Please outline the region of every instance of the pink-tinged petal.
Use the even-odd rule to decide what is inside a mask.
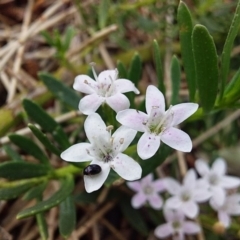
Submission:
[[[80,75],[76,77],[73,85],[73,88],[78,91],[86,94],[91,94],[95,92],[96,86],[96,81],[93,80],[93,79],[86,75]]]
[[[222,176],[220,185],[224,188],[229,189],[236,188],[240,186],[240,179],[238,177],[226,176]]]
[[[214,162],[212,166],[212,172],[213,172],[219,175],[225,175],[227,166],[226,167],[226,163],[225,160],[221,158],[217,158]]]
[[[183,222],[185,218],[185,216],[181,208],[178,209],[173,212],[174,216],[174,219],[180,222]]]
[[[103,184],[107,178],[110,170],[109,164],[102,164],[98,162],[96,163],[101,166],[102,170],[99,174],[93,175],[84,175],[84,182],[85,188],[88,193],[98,190]]]
[[[189,234],[195,234],[200,232],[201,230],[200,226],[198,224],[191,221],[185,221],[184,223],[183,221],[183,226],[182,226],[184,233]]]
[[[114,160],[111,164],[112,169],[116,172],[124,179],[130,181],[136,180],[141,178],[142,170],[141,166],[134,160],[130,157],[122,153],[119,153],[114,159]]]
[[[114,96],[108,97],[106,99],[106,103],[116,112],[118,112],[129,108],[130,107],[130,103],[127,97],[121,93],[117,93],[113,95]]]
[[[162,112],[166,111],[165,110],[165,100],[163,95],[158,88],[152,85],[149,85],[146,92],[146,111],[149,115],[151,113],[152,107],[159,107],[159,111]]]
[[[159,195],[155,194],[150,196],[149,195],[148,199],[150,206],[154,209],[159,209],[161,208],[163,204],[163,200],[162,199]]]
[[[154,180],[156,181],[152,182],[152,186],[153,186],[155,191],[157,192],[161,192],[165,190],[166,188],[165,184],[165,180],[163,179],[157,179],[159,180]]]
[[[192,169],[190,169],[186,174],[183,181],[183,184],[186,188],[191,189],[195,189],[196,185],[196,174],[194,170]]]
[[[159,238],[165,238],[169,236],[174,234],[175,231],[174,230],[171,224],[172,223],[167,223],[163,224],[157,227],[154,232],[155,236],[157,236]]]
[[[141,207],[145,204],[147,200],[146,195],[145,195],[141,192],[140,192],[136,194],[132,197],[131,202],[131,206],[132,204],[133,208],[137,209]]]
[[[182,206],[182,202],[177,196],[173,196],[173,197],[168,198],[165,203],[166,208],[174,209],[178,209]]]
[[[87,143],[79,143],[70,147],[63,152],[62,152],[60,157],[64,160],[66,161],[73,162],[80,162],[91,161],[92,159],[92,158],[88,153],[87,149],[91,147],[91,144]]]
[[[177,150],[184,152],[190,152],[192,149],[192,142],[188,134],[176,128],[172,127],[170,127],[163,132],[161,136],[161,140],[167,145]]]
[[[122,152],[126,150],[127,148],[131,143],[135,137],[137,132],[137,131],[124,126],[121,126],[116,130],[112,136],[113,140],[113,149],[119,152]]]
[[[179,181],[178,183],[175,179],[168,177],[164,179],[164,183],[167,191],[172,195],[178,195],[181,189],[181,187],[179,183]]]
[[[153,181],[154,177],[152,173],[149,174],[143,178],[142,177],[141,182],[142,186],[151,185],[153,184]]]
[[[173,240],[185,240],[184,234],[182,229],[179,229],[175,232],[178,234],[173,236]]]
[[[231,223],[231,219],[229,215],[224,211],[219,211],[218,214],[218,218],[221,223],[227,228],[229,227]]]
[[[213,200],[218,206],[222,206],[223,205],[226,198],[226,192],[220,187],[212,187],[211,192],[212,190],[212,196]]]
[[[193,218],[197,217],[197,216],[199,213],[199,208],[198,204],[197,204],[193,201],[189,201],[182,204],[182,210],[187,217],[192,219]]]
[[[126,183],[129,188],[134,191],[137,192],[141,191],[142,189],[141,181],[134,181],[132,182],[128,182]]]
[[[116,117],[117,121],[121,123],[123,125],[141,132],[145,132],[146,128],[146,124],[148,119],[148,116],[144,113],[140,111],[138,111],[134,109],[128,109],[118,112]]]
[[[182,122],[190,116],[195,112],[196,112],[198,108],[198,104],[192,103],[183,103],[172,106],[171,110],[174,112],[173,117],[172,125],[175,126]]]
[[[101,84],[102,86],[105,85],[106,87],[107,88],[109,84],[111,84],[116,80],[117,76],[118,73],[116,69],[114,70],[106,70],[101,72],[98,76],[97,82]]]
[[[98,94],[93,93],[93,94],[88,95],[82,98],[79,103],[79,109],[83,114],[88,115],[89,115],[96,112],[96,111],[104,101],[104,98],[97,95]]]
[[[172,222],[177,219],[175,219],[175,214],[176,210],[172,210],[172,209],[166,207],[166,205],[165,203],[163,210],[163,214],[167,222]]]
[[[198,159],[197,161],[196,159],[195,166],[195,167],[197,171],[202,177],[208,174],[209,174],[210,170],[208,164],[202,159]]]
[[[119,92],[123,93],[127,92],[131,92],[132,91],[136,93],[137,94],[141,93],[139,91],[132,82],[126,79],[119,79],[117,80],[116,80],[114,84],[116,88],[116,91]]]
[[[234,195],[227,196],[225,203],[226,207],[226,211],[229,215],[238,216],[240,215],[240,194],[232,194]]]
[[[84,127],[88,140],[92,143],[98,142],[99,140],[99,136],[106,141],[108,141],[110,137],[110,133],[106,130],[106,126],[99,114],[95,113],[93,113],[87,117],[84,123]]]
[[[196,202],[205,202],[209,200],[209,199],[212,195],[212,193],[205,188],[206,189],[198,189],[197,186],[194,192],[193,197]]]
[[[142,158],[144,160],[152,157],[157,151],[160,146],[160,137],[153,134],[151,134],[147,132],[145,132],[141,137],[138,142],[137,147],[137,152],[141,159]]]

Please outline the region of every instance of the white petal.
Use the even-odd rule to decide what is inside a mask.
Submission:
[[[96,83],[97,82],[93,80],[93,79],[86,75],[80,75],[76,77],[74,81],[73,88],[78,91],[86,94],[91,94],[95,92]]]
[[[108,97],[106,99],[106,103],[116,112],[118,112],[129,108],[130,107],[130,103],[127,97],[121,93],[117,93],[113,95],[114,96]]]
[[[239,187],[240,183],[240,179],[237,177],[227,176],[223,176],[221,179],[221,186],[224,188],[228,189],[235,188]]]
[[[111,164],[112,169],[116,172],[123,178],[126,180],[131,181],[136,180],[141,178],[142,170],[141,166],[134,160],[130,157],[125,154],[121,153],[119,153],[114,159],[112,163]]]
[[[99,114],[95,113],[93,113],[87,117],[84,123],[84,127],[88,140],[92,143],[99,141],[98,136],[101,136],[102,139],[105,139],[105,141],[108,141],[110,137],[110,133],[106,130],[106,126]]]
[[[119,79],[117,80],[116,80],[114,84],[116,88],[117,91],[122,93],[129,92],[133,91],[134,92],[137,94],[141,93],[139,91],[132,82],[126,79]]]
[[[109,84],[113,84],[116,79],[118,72],[117,73],[116,69],[114,70],[106,70],[101,72],[98,76],[98,77],[97,81],[103,85],[108,86]]]
[[[234,195],[227,196],[225,203],[227,203],[224,205],[226,205],[225,207],[226,211],[229,215],[238,216],[240,215],[240,194],[232,194]]]
[[[138,111],[134,109],[128,109],[118,112],[116,117],[117,121],[121,123],[123,125],[129,127],[138,131],[143,132],[146,130],[146,125],[148,118],[148,116],[144,113],[140,111]]]
[[[91,147],[91,144],[89,143],[79,143],[70,147],[63,152],[62,152],[60,157],[64,160],[66,161],[73,162],[80,162],[91,161],[92,159],[92,157],[88,155],[87,149]]]
[[[198,189],[197,186],[194,192],[193,197],[196,202],[204,202],[209,200],[209,199],[212,195],[212,193],[205,188],[206,189]]]
[[[153,156],[157,151],[160,146],[160,137],[153,134],[151,134],[147,132],[145,132],[141,137],[138,142],[137,147],[137,151],[139,156],[144,160],[149,158]]]
[[[163,200],[162,199],[159,195],[155,194],[150,196],[149,195],[148,199],[150,206],[154,209],[159,209],[161,208],[163,204]]]
[[[223,211],[219,211],[218,214],[218,218],[221,223],[227,228],[229,227],[231,223],[231,219],[229,215],[225,212]]]
[[[183,181],[183,184],[186,188],[191,189],[195,189],[196,183],[196,174],[194,170],[192,169],[190,169],[186,174]]]
[[[94,93],[89,95],[88,95],[82,98],[79,103],[79,109],[83,114],[88,115],[93,113],[96,112],[96,111],[104,101],[104,98],[101,97]]]
[[[212,166],[212,171],[216,173],[218,175],[224,175],[226,172],[226,163],[224,159],[220,158],[219,158],[215,160]]]
[[[178,197],[174,196],[169,198],[168,198],[165,203],[166,207],[167,208],[174,209],[178,209],[182,206],[182,202]]]
[[[178,104],[174,106],[173,105],[171,109],[174,113],[173,118],[173,123],[172,121],[173,126],[175,126],[182,122],[190,116],[195,112],[196,112],[198,108],[198,104],[192,103],[181,103],[183,104]]]
[[[196,159],[195,166],[195,167],[197,171],[202,177],[208,174],[209,174],[210,169],[209,168],[208,164],[202,159],[198,159],[197,161]]]
[[[198,205],[195,202],[191,201],[187,201],[189,202],[185,202],[182,206],[182,209],[186,217],[187,216],[189,218],[193,218],[197,217],[197,216],[199,213],[199,209]]]
[[[129,188],[136,192],[138,192],[142,190],[142,186],[140,181],[134,181],[132,182],[128,182],[126,183]]]
[[[157,227],[154,232],[155,236],[157,236],[159,238],[165,238],[173,234],[174,233],[174,229],[172,227],[171,223],[166,223],[164,224],[163,224]]]
[[[84,175],[84,180],[85,188],[88,193],[98,190],[103,184],[107,178],[110,170],[110,168],[108,164],[100,164],[98,161],[98,165],[100,165],[102,169],[102,170],[99,174],[93,175]]]
[[[179,181],[178,183],[175,179],[168,177],[164,179],[164,183],[167,191],[172,195],[176,195],[179,194],[179,193],[181,189],[181,185],[180,187]]]
[[[191,221],[187,221],[183,222],[183,227],[182,225],[184,233],[189,234],[194,234],[199,233],[201,229],[199,225],[198,224]]]
[[[131,201],[131,205],[132,203],[133,208],[137,208],[135,209],[139,208],[145,204],[147,200],[146,195],[145,195],[141,192],[140,192],[136,194],[132,197]]]
[[[150,114],[152,109],[152,107],[159,107],[159,110],[162,112],[166,111],[165,110],[165,100],[163,95],[158,88],[152,85],[149,85],[146,92],[146,110],[148,114]]]
[[[175,149],[184,152],[190,152],[192,149],[192,142],[188,134],[176,128],[172,127],[170,127],[163,132],[161,136],[161,140],[166,144]]]
[[[224,190],[220,187],[212,187],[211,192],[212,190],[212,196],[213,200],[218,206],[222,206],[224,203],[226,196],[226,194]]]

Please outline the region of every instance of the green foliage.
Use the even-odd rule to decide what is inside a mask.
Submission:
[[[47,182],[42,182],[44,183],[40,183],[39,185],[33,187],[26,192],[23,197],[24,200],[28,200],[37,199],[41,198],[42,194],[46,187],[47,186]]]
[[[18,153],[18,152],[13,149],[8,145],[4,145],[3,148],[6,153],[10,158],[12,161],[23,161],[23,160],[19,154]]]
[[[119,74],[119,78],[123,78],[127,79],[128,75],[125,65],[120,61],[117,62],[117,67]]]
[[[193,30],[192,41],[193,46],[194,60],[196,73],[196,77],[200,100],[202,106],[205,111],[209,111],[213,108],[217,96],[218,86],[218,59],[214,42],[208,31],[204,26],[200,25],[196,25]]]
[[[36,214],[36,218],[38,227],[41,237],[42,240],[47,240],[48,238],[48,228],[47,223],[45,218],[44,213],[41,212],[41,213]]]
[[[139,82],[141,78],[142,72],[142,64],[141,59],[138,53],[136,52],[133,57],[131,61],[131,62],[128,74],[128,79],[130,79],[135,85],[137,87]]]
[[[98,12],[98,25],[100,29],[102,29],[106,26],[107,22],[108,14],[110,6],[110,4],[109,0],[102,0],[99,5]]]

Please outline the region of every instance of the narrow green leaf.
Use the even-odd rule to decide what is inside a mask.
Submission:
[[[100,29],[102,29],[106,26],[107,22],[107,21],[109,10],[110,5],[109,0],[102,0],[99,5],[98,12],[98,24]]]
[[[36,218],[38,227],[40,234],[42,240],[47,240],[48,238],[48,228],[47,223],[45,218],[44,213],[38,213],[37,215],[36,213]]]
[[[46,131],[51,133],[58,125],[58,123],[48,114],[38,105],[30,100],[26,99],[24,99],[23,102],[23,106],[29,117],[31,118],[42,127],[42,129]]]
[[[66,149],[70,146],[70,143],[68,137],[61,127],[62,126],[57,126],[53,132],[52,133],[53,136],[56,141],[57,141],[61,148],[65,150]]]
[[[49,166],[44,165],[40,164],[35,164],[22,161],[11,161],[9,162],[5,162],[0,164],[0,178],[5,178],[11,180],[25,179],[27,178],[38,177],[48,175],[51,171],[49,167]]]
[[[16,145],[22,150],[23,150],[27,153],[33,156],[42,163],[45,164],[49,164],[49,162],[48,158],[40,148],[30,139],[20,135],[15,134],[11,134],[7,137],[9,137],[10,141]]]
[[[193,48],[194,58],[196,73],[196,77],[200,100],[202,106],[205,111],[209,111],[213,108],[217,94],[218,88],[218,62],[216,50],[214,42],[206,27],[200,25],[196,25],[193,30],[192,40]]]
[[[120,61],[117,62],[118,76],[119,78],[123,78],[127,79],[128,75],[125,65]]]
[[[63,50],[66,52],[69,48],[71,41],[74,36],[75,32],[74,28],[70,26],[71,27],[67,27],[65,34],[65,36],[63,44]]]
[[[65,238],[67,238],[69,236],[70,236],[76,225],[76,210],[74,202],[73,196],[70,195],[64,200],[60,203],[59,220],[59,226],[60,234]]]
[[[47,31],[42,31],[41,34],[45,39],[46,41],[50,46],[54,46],[55,45],[54,40]]]
[[[157,75],[158,85],[159,90],[163,93],[164,97],[165,95],[165,91],[164,80],[164,76],[162,64],[160,49],[157,41],[155,39],[153,42],[153,54],[155,66]]]
[[[70,107],[74,109],[78,109],[78,105],[80,100],[80,98],[75,91],[71,88],[67,86],[57,79],[51,75],[47,73],[41,73],[40,72],[39,77],[47,87],[48,88],[50,92],[52,92],[54,96],[55,96],[61,101],[66,104]]]
[[[63,180],[60,189],[56,192],[48,199],[44,201],[38,203],[34,206],[26,209],[22,211],[17,215],[17,219],[20,219],[28,217],[34,215],[52,208],[53,207],[61,203],[72,191],[74,187],[74,183],[73,178],[71,175],[69,175],[64,179]]]
[[[130,68],[129,67],[128,79],[132,81],[135,85],[137,88],[139,80],[141,79],[142,71],[142,64],[141,59],[138,53],[136,52],[133,57],[131,61]]]
[[[80,203],[78,204],[83,204],[96,203],[98,197],[101,191],[96,191],[89,193],[88,193],[84,191],[80,193],[75,196],[75,202]]]
[[[180,1],[178,8],[177,17],[178,22],[179,26],[179,31],[181,50],[182,57],[184,69],[186,74],[186,78],[188,85],[189,93],[191,102],[195,100],[194,99],[196,88],[196,84],[195,69],[193,56],[192,45],[191,37],[193,29],[193,25],[191,16],[190,12],[188,8],[184,2]]]
[[[9,188],[0,188],[0,200],[5,200],[17,198],[19,196],[24,193],[34,185],[33,183],[26,183],[26,184],[18,186],[14,186]]]
[[[4,145],[3,148],[6,153],[11,159],[13,161],[23,161],[23,160],[19,154],[8,145]]]
[[[174,105],[178,103],[179,101],[179,92],[181,76],[181,70],[179,62],[176,56],[174,55],[171,62],[171,71],[172,89],[171,104]]]
[[[36,186],[35,186],[26,192],[24,196],[23,197],[24,200],[31,200],[35,198],[37,199],[41,197],[43,192],[45,189],[47,185],[47,182],[44,182],[40,184]]]
[[[28,124],[28,126],[31,130],[33,133],[38,139],[46,148],[47,149],[51,152],[57,155],[58,156],[60,156],[61,152],[60,150],[53,145],[44,133],[34,125],[32,124]]]
[[[225,42],[221,57],[221,76],[220,95],[220,99],[222,98],[227,80],[229,71],[230,57],[230,56],[234,41],[239,31],[240,19],[240,0],[239,0],[237,6],[231,25]]]

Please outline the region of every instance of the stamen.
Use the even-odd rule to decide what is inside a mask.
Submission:
[[[172,105],[171,104],[168,110],[164,115],[164,116],[160,122],[157,126],[156,129],[158,133],[159,131],[162,127],[165,127],[161,125],[164,125],[164,123],[168,117],[170,115],[168,114],[173,114],[172,110],[171,112]]]
[[[100,145],[98,141],[94,141],[95,145],[96,143],[97,149],[98,147],[105,156],[108,154],[105,150],[103,146],[101,144]]]
[[[95,64],[93,61],[91,64],[90,62],[90,65],[92,69],[93,74],[96,81],[97,82],[98,82],[98,78],[94,68]]]
[[[119,143],[122,144],[124,143],[124,138],[120,138]]]

